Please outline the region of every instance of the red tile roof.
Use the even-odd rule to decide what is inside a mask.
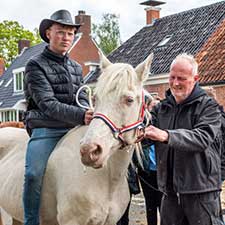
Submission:
[[[200,82],[202,84],[225,84],[225,19],[213,34],[199,52],[196,56],[196,58],[199,64],[199,68]]]

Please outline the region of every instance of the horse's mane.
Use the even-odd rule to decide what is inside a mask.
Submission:
[[[95,93],[98,96],[105,96],[112,91],[116,89],[116,92],[119,96],[121,92],[125,89],[131,90],[135,88],[135,83],[137,83],[137,78],[138,77],[134,76],[135,72],[132,66],[128,64],[122,63],[117,63],[109,66],[104,70],[99,78],[96,86]]]

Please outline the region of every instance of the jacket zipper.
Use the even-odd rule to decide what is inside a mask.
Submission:
[[[181,202],[180,199],[180,194],[178,192],[176,193],[177,197],[178,204],[179,206]]]
[[[73,87],[72,78],[69,72],[68,67],[66,60],[64,61],[64,65],[63,65],[67,72],[67,76],[69,79],[69,85],[68,83],[69,87],[69,94],[71,101],[71,105],[73,105],[73,100],[74,102],[73,95]]]

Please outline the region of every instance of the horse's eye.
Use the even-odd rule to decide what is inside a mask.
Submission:
[[[126,103],[129,105],[134,102],[134,101],[133,97],[129,96],[128,96],[126,100]]]

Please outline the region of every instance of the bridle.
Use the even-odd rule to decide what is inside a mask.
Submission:
[[[139,120],[134,123],[121,127],[117,127],[113,121],[104,114],[102,113],[94,113],[93,118],[94,119],[101,119],[111,130],[115,139],[119,140],[122,144],[122,147],[129,145],[122,135],[124,133],[134,129],[139,130],[144,130],[145,126],[144,121],[146,105],[144,99],[144,93],[142,90],[142,101],[139,114]],[[76,97],[76,101],[79,106],[83,108],[88,109],[90,108],[93,109],[93,106],[91,98],[91,90],[89,86],[86,85],[82,85],[77,92]],[[84,89],[88,89],[89,95],[89,101],[90,107],[85,106],[80,104],[78,97],[79,97],[79,93]]]
[[[140,130],[145,128],[143,121],[144,123],[145,109],[146,107],[144,99],[144,94],[142,91],[142,102],[139,114],[139,120],[134,123],[121,127],[117,127],[113,121],[108,117],[102,113],[95,113],[93,116],[93,120],[94,118],[99,119],[101,119],[111,130],[115,139],[117,139],[122,142],[122,146],[124,146],[128,145],[128,144],[122,135],[122,134],[131,130],[138,129]]]

